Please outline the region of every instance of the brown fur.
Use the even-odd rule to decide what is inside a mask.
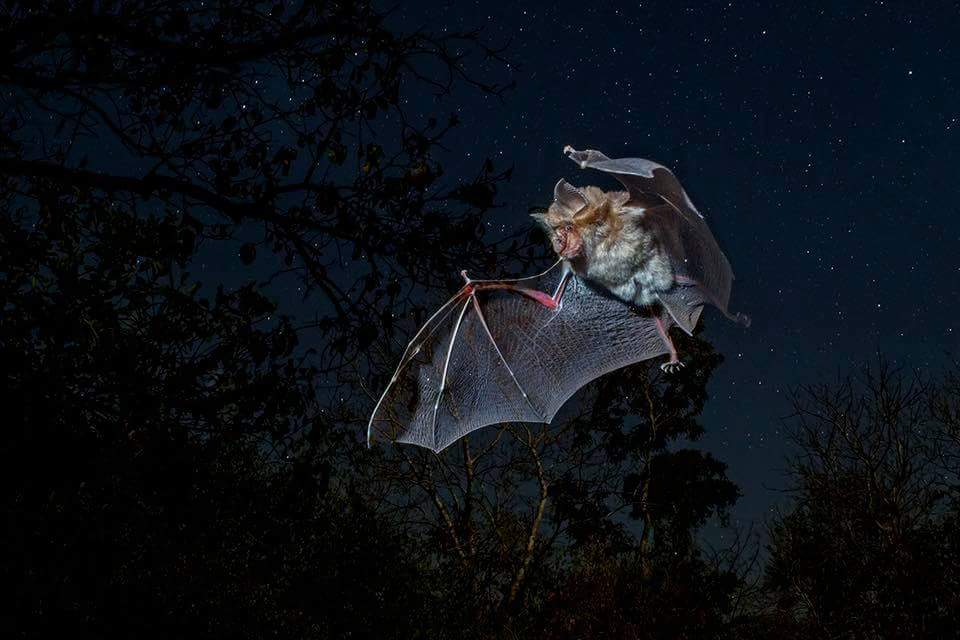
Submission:
[[[626,205],[631,196],[625,191],[607,192],[593,186],[586,186],[578,190],[587,203],[575,211],[555,201],[545,213],[533,215],[544,225],[558,253],[560,247],[569,246],[573,237],[581,248],[580,254],[569,261],[575,271],[603,285],[620,298],[640,304],[650,304],[655,298],[655,294],[672,286],[673,277],[669,262],[654,233],[648,228],[640,209]]]

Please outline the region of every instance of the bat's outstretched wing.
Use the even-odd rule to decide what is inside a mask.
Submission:
[[[559,264],[539,276],[511,281],[473,281],[476,287],[467,287],[441,307],[419,331],[406,350],[397,369],[374,410],[368,426],[368,443],[381,438],[420,445],[437,452],[471,431],[493,424],[508,422],[550,422],[558,410],[577,389],[606,373],[668,352],[650,312],[631,307],[589,286],[571,274],[558,308],[552,309],[514,290],[494,288],[499,284],[553,293],[568,272]]]
[[[743,324],[749,324],[747,316],[729,314],[728,307],[734,276],[730,265],[701,214],[697,210],[673,173],[667,168],[653,161],[637,158],[612,159],[597,150],[576,150],[568,146],[563,151],[582,168],[591,168],[610,173],[625,186],[631,196],[630,204],[645,208],[644,217],[652,222],[658,237],[670,257],[678,285],[660,295],[660,300],[675,322],[688,333],[692,333],[703,305],[708,303],[717,307],[728,317]]]

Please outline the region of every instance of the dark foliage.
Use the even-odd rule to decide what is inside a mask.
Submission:
[[[71,626],[73,635],[163,637],[203,634],[283,637],[382,629],[382,618],[361,604],[379,598],[398,633],[416,605],[412,592],[385,576],[415,575],[402,556],[402,543],[356,500],[328,494],[332,465],[318,456],[308,461],[292,457],[299,445],[294,435],[307,430],[314,440],[327,434],[312,389],[313,372],[293,355],[298,340],[287,319],[269,320],[275,306],[253,287],[203,296],[182,269],[193,250],[192,224],[173,215],[134,221],[99,201],[79,205],[57,195],[21,218],[10,201],[0,229],[1,360],[8,397],[0,463],[4,471],[3,579],[16,587],[14,628],[22,634],[50,632],[61,625]],[[335,604],[318,597],[332,592],[343,598]]]
[[[777,519],[772,527],[767,575],[781,629],[797,637],[894,638],[952,637],[960,623],[960,550],[958,546],[960,481],[960,413],[960,379],[953,373],[938,381],[909,376],[882,362],[832,384],[803,389],[795,400],[796,414],[791,423],[798,452],[792,466],[796,498],[792,508]]]
[[[444,93],[454,79],[495,94],[500,89],[465,76],[461,57],[471,50],[499,59],[471,34],[395,34],[382,26],[383,17],[363,3],[47,2],[3,4],[0,151],[3,216],[0,225],[0,357],[8,399],[2,446],[4,521],[2,573],[18,592],[4,629],[26,637],[67,625],[73,636],[412,637],[423,618],[423,601],[404,531],[360,494],[347,462],[359,444],[324,376],[364,366],[373,344],[391,345],[394,308],[418,312],[403,278],[427,287],[442,286],[456,254],[498,256],[479,252],[480,214],[454,185],[434,185],[442,170],[429,154],[456,118],[408,122],[398,103],[404,81]],[[282,317],[260,284],[225,286],[202,274],[206,254],[235,246],[240,265],[270,264],[250,275],[297,278],[318,312],[306,322]],[[502,175],[487,163],[465,186],[493,195]],[[431,60],[442,75],[428,76],[417,65]],[[338,398],[359,391],[340,386]]]

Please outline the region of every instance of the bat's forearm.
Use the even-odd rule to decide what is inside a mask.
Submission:
[[[565,292],[567,284],[572,276],[572,269],[568,263],[564,260],[563,265],[563,269],[560,281],[552,297],[555,304],[559,305]]]
[[[487,280],[475,281],[470,279],[464,270],[461,274],[467,283],[461,292],[463,295],[472,296],[478,291],[499,289],[515,292],[525,296],[537,302],[550,309],[558,308],[572,273],[568,265],[564,262],[564,269],[559,284],[552,295],[539,290],[518,285],[516,281],[493,281]]]
[[[463,292],[467,295],[472,295],[478,291],[498,289],[512,291],[525,296],[551,309],[556,309],[559,301],[552,296],[544,292],[538,290],[521,287],[508,283],[487,282],[469,283],[464,287]]]

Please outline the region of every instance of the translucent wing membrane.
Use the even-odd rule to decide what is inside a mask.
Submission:
[[[571,277],[559,308],[553,309],[514,291],[501,289],[465,291],[450,301],[419,331],[372,415],[368,430],[369,440],[382,438],[420,445],[438,451],[475,429],[503,422],[550,422],[563,404],[582,386],[607,372],[667,353],[650,311],[631,307],[602,293],[576,277]],[[564,273],[559,267],[533,278],[510,282],[553,294]]]
[[[660,295],[661,301],[677,322],[687,333],[691,333],[696,323],[693,307],[711,303],[727,315],[733,280],[732,269],[703,218],[696,214],[680,214],[667,204],[646,210],[645,215],[655,217],[657,222],[655,226],[657,237],[666,250],[677,284],[669,291]]]

